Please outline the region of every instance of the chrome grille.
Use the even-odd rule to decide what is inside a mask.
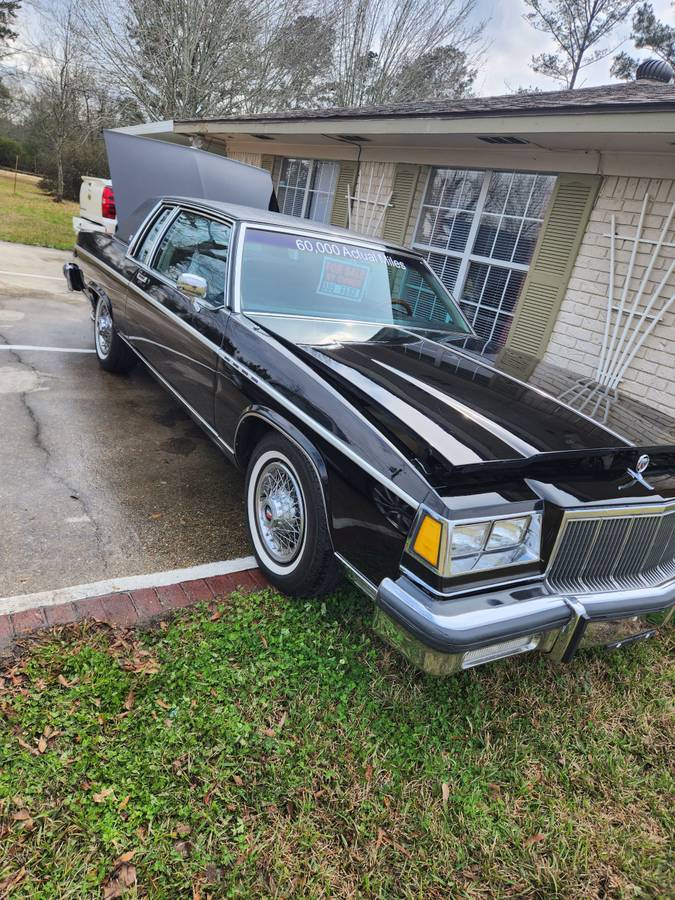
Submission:
[[[675,577],[675,507],[663,507],[657,510],[637,513],[632,511],[613,512],[609,514],[569,514],[563,521],[560,535],[552,556],[547,575],[547,583],[557,592],[584,593],[639,589],[659,586]]]

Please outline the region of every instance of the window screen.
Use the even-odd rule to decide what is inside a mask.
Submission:
[[[485,353],[495,353],[504,345],[510,329],[516,304],[524,281],[557,176],[530,173],[443,169],[432,169],[416,229],[413,245],[425,253],[432,268],[459,301],[464,312],[479,336],[486,340]]]

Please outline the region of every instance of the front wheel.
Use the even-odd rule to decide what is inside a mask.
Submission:
[[[133,353],[118,335],[113,321],[111,304],[106,296],[102,295],[97,300],[94,318],[95,350],[99,363],[106,371],[125,374],[129,372],[133,367],[136,361]]]
[[[262,439],[253,452],[248,467],[246,483],[247,523],[258,564],[269,581],[285,593],[300,596],[317,596],[328,592],[339,584],[341,572],[334,555],[326,515],[323,490],[316,471],[305,455],[281,435],[273,433]]]

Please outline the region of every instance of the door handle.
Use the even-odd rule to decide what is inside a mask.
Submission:
[[[150,278],[142,272],[138,271],[136,276],[136,280],[139,285],[143,286],[147,286],[150,282]]]

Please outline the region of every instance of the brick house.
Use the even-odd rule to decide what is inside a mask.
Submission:
[[[645,423],[645,436],[675,441],[675,226],[675,84],[642,81],[576,90],[353,109],[302,110],[244,117],[182,121],[152,126],[153,136],[186,142],[271,171],[282,212],[339,225],[414,247],[427,256],[432,267],[461,304],[478,334],[487,340],[485,352],[507,363],[515,373],[556,392],[570,403],[612,421],[615,392],[652,406],[662,414]],[[140,125],[134,132],[151,134]]]

